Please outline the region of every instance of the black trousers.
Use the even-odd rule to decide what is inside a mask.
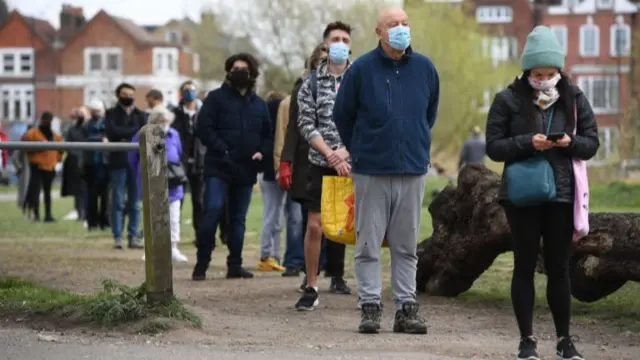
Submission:
[[[532,323],[535,294],[534,276],[540,250],[540,239],[542,236],[544,263],[548,279],[547,283],[546,296],[556,329],[557,337],[568,337],[571,313],[571,293],[569,271],[569,262],[571,254],[573,229],[573,204],[567,203],[549,203],[541,206],[519,208],[509,205],[505,205],[505,211],[513,239],[514,265],[511,292],[512,301],[521,336],[526,337],[533,335]]]
[[[87,203],[86,218],[89,229],[94,229],[99,227],[103,230],[109,228],[109,187],[108,174],[104,174],[100,177],[92,166],[85,167],[85,168],[85,179],[87,187]],[[105,173],[108,170],[104,169]]]
[[[327,239],[323,235],[322,244],[322,248],[320,258],[320,265],[318,268],[318,275],[324,267],[325,273],[325,277],[333,277],[340,278],[344,277],[346,245],[344,244],[337,243]],[[302,235],[303,242],[306,235],[306,231],[308,222],[308,212],[304,204],[302,207],[303,237]],[[303,268],[303,272],[306,272],[306,263]]]
[[[31,178],[29,184],[28,191],[29,201],[34,214],[35,219],[40,219],[40,193],[43,192],[45,207],[45,219],[52,219],[52,207],[51,190],[53,181],[55,177],[55,171],[51,171],[41,170],[36,164],[30,164],[31,172]]]
[[[78,214],[78,220],[86,220],[86,213],[88,205],[87,204],[86,191],[87,193],[86,187],[86,183],[84,180],[80,180],[79,188],[74,196],[74,205],[75,209]]]

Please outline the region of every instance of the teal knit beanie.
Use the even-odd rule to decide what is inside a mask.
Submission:
[[[559,42],[553,31],[548,26],[536,26],[533,30],[527,37],[521,58],[521,67],[523,71],[541,67],[552,67],[562,69],[565,63],[565,55]]]

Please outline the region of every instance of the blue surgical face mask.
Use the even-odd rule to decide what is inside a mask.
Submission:
[[[393,49],[404,51],[410,46],[411,42],[410,28],[402,25],[398,25],[388,30],[389,36],[389,44]]]
[[[337,42],[330,45],[329,50],[329,58],[332,63],[339,64],[343,64],[348,60],[350,50],[348,45],[342,42]]]
[[[185,89],[183,92],[183,99],[186,101],[192,101],[196,99],[197,95],[195,90],[191,89]]]

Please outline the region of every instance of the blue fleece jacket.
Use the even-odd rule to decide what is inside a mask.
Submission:
[[[338,92],[333,111],[333,118],[341,138],[350,153],[352,160],[352,171],[356,173],[374,175],[413,174],[427,174],[430,159],[431,129],[435,123],[439,99],[439,78],[434,65],[427,57],[413,51],[409,48],[401,59],[395,60],[388,56],[380,46],[358,58],[345,73]]]

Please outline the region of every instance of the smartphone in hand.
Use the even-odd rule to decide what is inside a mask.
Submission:
[[[551,133],[547,135],[547,140],[554,142],[556,142],[564,137],[565,133],[563,132],[554,132],[556,133]]]

